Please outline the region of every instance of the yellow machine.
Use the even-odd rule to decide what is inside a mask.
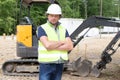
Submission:
[[[24,46],[28,47],[32,47],[32,25],[18,25],[17,28],[17,42],[22,43],[20,44],[24,44]]]

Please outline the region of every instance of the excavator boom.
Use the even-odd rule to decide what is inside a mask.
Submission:
[[[71,39],[76,39],[76,38],[84,29],[89,28],[91,28],[89,30],[94,27],[104,26],[113,27],[120,27],[120,23],[117,22],[116,19],[103,17],[97,16],[92,16],[88,18],[89,19],[84,20],[82,24],[80,24],[78,28],[70,35]],[[79,38],[78,39],[74,44],[74,46],[78,45],[76,44],[79,43],[79,40],[80,42],[83,37],[84,35],[85,37],[85,35],[87,32],[86,33]]]
[[[113,55],[120,46],[120,42],[118,45],[117,43],[120,38],[120,32],[119,30],[115,36],[107,46],[104,50],[101,55],[101,60],[99,62],[98,61],[96,65],[94,65],[94,67],[92,69],[90,74],[93,76],[98,77],[99,77],[102,70],[105,69],[106,69],[106,64],[110,63],[112,60],[111,56]],[[117,47],[114,46],[117,45]]]

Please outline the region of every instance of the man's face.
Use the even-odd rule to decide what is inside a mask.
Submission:
[[[57,23],[60,18],[60,15],[52,14],[48,14],[48,21],[54,25]]]

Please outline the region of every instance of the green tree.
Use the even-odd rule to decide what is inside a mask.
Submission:
[[[19,18],[23,18],[24,16],[28,16],[27,13],[28,9],[27,11],[26,7],[21,9],[25,10],[24,11],[23,13],[22,11],[22,16],[20,16],[20,7],[19,5],[21,0],[0,0],[0,16],[1,14],[0,19],[0,34],[5,33],[10,34],[14,32],[15,34],[15,28],[18,23],[19,25]],[[89,17],[93,15],[100,15],[100,0],[57,0],[61,6],[62,7],[63,17],[68,18],[85,18],[85,10],[87,10],[87,17]],[[33,21],[36,26],[37,26],[45,22],[46,20],[45,12],[46,12],[48,5],[49,4],[38,4],[40,3],[31,5],[30,13],[31,13],[30,17]],[[103,1],[102,4],[102,16],[109,17],[118,17],[118,10],[120,11],[118,5],[120,5],[120,0],[101,0]],[[85,7],[85,1],[88,3],[86,3],[87,7],[86,9]],[[117,5],[114,4],[118,3],[117,4]],[[120,16],[120,13],[119,14]]]
[[[70,6],[71,2],[67,0],[60,0],[58,1],[60,4],[62,9],[63,17],[66,17],[67,18],[72,16],[72,10]]]
[[[112,17],[113,11],[114,13],[114,8],[113,1],[111,0],[103,0],[103,12],[102,10],[103,16],[110,17]]]
[[[13,32],[15,31],[13,31],[14,29],[13,30],[15,22],[16,21],[15,18],[15,12],[16,4],[16,0],[0,0],[0,15],[3,15],[1,16],[0,17],[0,23],[1,21],[0,26],[0,30],[3,30],[3,32],[9,34]]]
[[[33,4],[33,6],[31,8],[31,17],[35,24],[37,26],[45,22],[46,20],[46,16],[45,12],[47,11],[48,4]]]

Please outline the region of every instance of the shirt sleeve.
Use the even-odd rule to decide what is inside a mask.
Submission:
[[[43,28],[42,27],[38,27],[38,34],[37,35],[39,40],[41,36],[47,36],[47,35]],[[66,29],[66,36],[64,37],[70,37],[68,31]]]
[[[38,36],[37,34],[38,38],[39,40],[41,36],[47,36],[47,35],[43,28],[42,27],[38,27]]]

